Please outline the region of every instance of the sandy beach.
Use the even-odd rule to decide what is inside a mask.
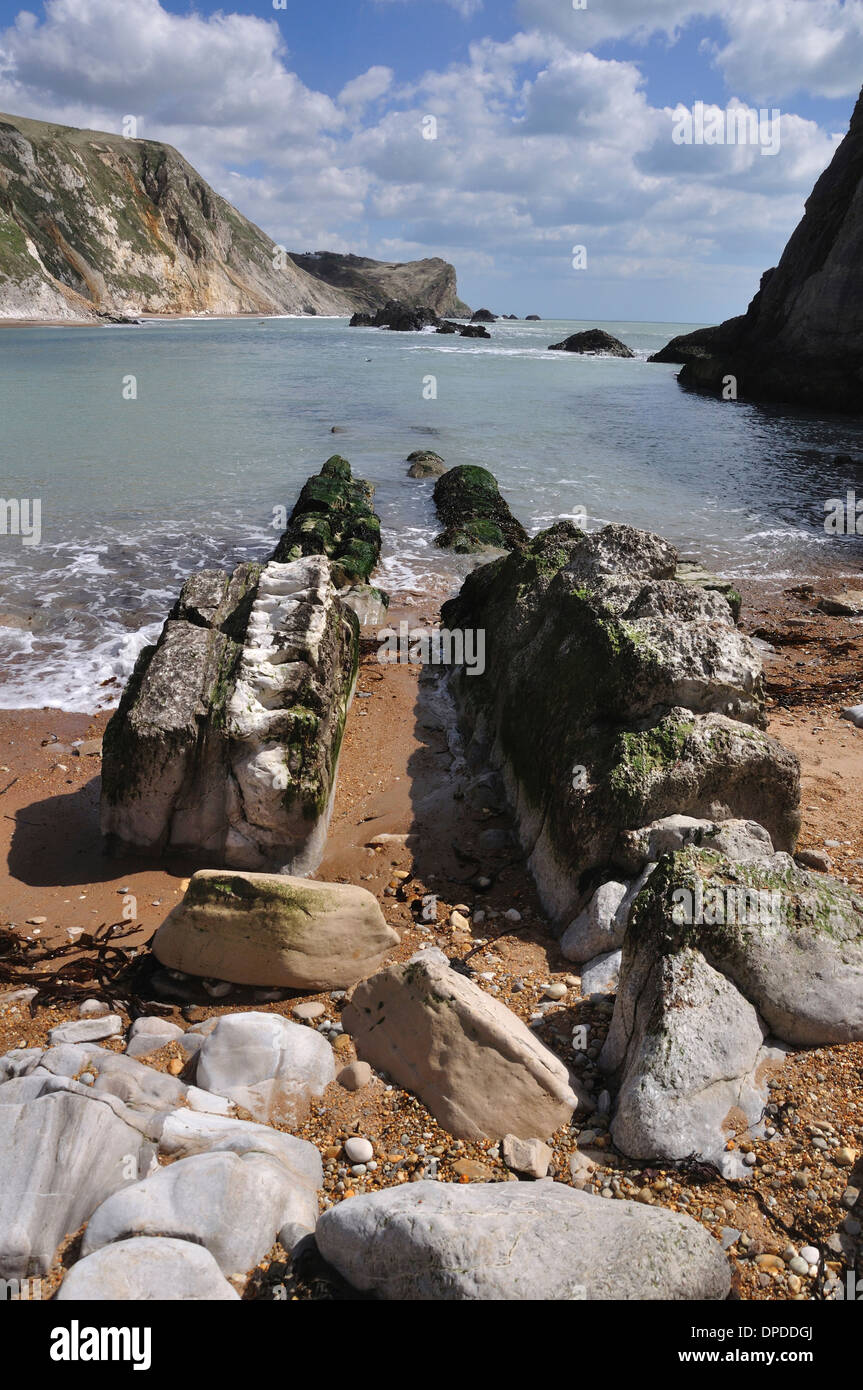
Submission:
[[[549,982],[577,985],[574,967],[560,955],[519,852],[488,854],[478,845],[481,831],[510,825],[504,806],[466,806],[452,797],[447,731],[428,699],[420,667],[380,665],[368,642],[345,735],[338,786],[326,855],[313,878],[361,884],[373,893],[402,940],[391,959],[404,959],[432,939],[499,979],[506,1004],[527,1021]],[[105,858],[98,827],[99,763],[97,744],[106,720],[47,709],[0,714],[0,796],[3,848],[0,924],[48,947],[70,942],[69,931],[124,921],[124,905],[133,900],[136,931],[123,940],[124,948],[144,944],[179,898],[196,863],[180,860],[159,863]],[[829,617],[817,608],[817,595],[753,591],[744,594],[743,628],[772,643],[766,666],[771,732],[799,755],[803,773],[801,848],[828,854],[835,874],[863,887],[863,733],[839,717],[840,706],[861,699],[863,628],[859,621]],[[601,1133],[588,1153],[597,1174],[593,1191],[608,1180],[624,1184],[624,1193],[698,1216],[717,1237],[729,1225],[746,1231],[765,1256],[777,1251],[783,1234],[814,1241],[830,1227],[845,1178],[827,1165],[807,1198],[771,1178],[772,1167],[759,1167],[749,1185],[670,1170],[648,1170],[607,1150],[608,1138]],[[505,1176],[498,1149],[487,1141],[455,1144],[416,1097],[376,1081],[353,1095],[334,1083],[321,1106],[298,1133],[316,1143],[326,1158],[324,1202],[338,1202],[353,1194],[337,1177],[335,1156],[347,1135],[360,1132],[393,1160],[366,1190],[404,1180],[421,1162],[416,1150],[439,1155],[441,1175],[459,1181]],[[785,1066],[777,1096],[798,1107],[801,1120],[829,1115],[851,1143],[859,1131],[863,1044],[800,1052]],[[0,1050],[45,1042],[50,1027],[77,1016],[74,1004],[15,1004],[0,1009]],[[254,1006],[289,1016],[301,995],[262,1005],[237,986],[228,999],[216,1002],[201,990],[192,1004],[158,1003],[158,1010],[182,1023]],[[562,1049],[574,1021],[584,1021],[602,1038],[611,1006],[583,998],[549,1013],[538,1034],[553,1049]],[[272,1285],[288,1277],[293,1297],[321,1296],[295,1272],[287,1271],[278,1248],[243,1289],[245,1298],[272,1297]],[[734,1272],[736,1296],[755,1299],[795,1296],[765,1277],[762,1265],[747,1259]],[[487,937],[459,933],[448,924],[453,907],[487,912]],[[568,1127],[553,1138],[553,1175],[566,1182],[576,1141]],[[426,892],[438,895],[438,922],[432,930],[419,922],[416,907]],[[176,1051],[169,1045],[154,1060],[163,1069],[173,1066]],[[480,871],[492,881],[484,893],[470,885]],[[502,914],[514,907],[522,919],[514,929]],[[334,1003],[324,994],[305,996],[332,1011]],[[347,1037],[339,1055],[348,1062],[355,1055]]]

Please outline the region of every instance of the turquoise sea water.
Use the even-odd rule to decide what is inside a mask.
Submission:
[[[684,392],[675,381],[676,367],[646,363],[646,356],[692,324],[602,324],[638,352],[636,361],[549,353],[546,347],[589,323],[495,323],[491,341],[348,328],[346,319],[203,320],[120,327],[3,329],[0,333],[0,497],[41,500],[41,544],[0,533],[0,707],[53,705],[87,711],[112,702],[144,641],[151,640],[189,570],[264,556],[275,542],[274,508],[292,506],[303,480],[336,450],[375,485],[386,538],[379,583],[401,598],[454,588],[469,563],[436,550],[432,483],[407,480],[404,457],[419,446],[437,449],[449,464],[478,463],[493,469],[512,508],[531,532],[586,507],[590,527],[623,520],[661,533],[730,577],[804,578],[838,568],[853,574],[863,566],[862,540],[824,534],[824,502],[855,488],[863,498],[863,465],[834,464],[837,453],[863,457],[863,423],[780,408],[721,402]]]

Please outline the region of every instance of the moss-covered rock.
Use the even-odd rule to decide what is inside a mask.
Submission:
[[[273,554],[273,560],[283,564],[306,555],[325,555],[332,563],[333,579],[337,587],[366,582],[379,560],[381,544],[380,520],[372,508],[374,489],[370,483],[352,476],[349,462],[337,454],[325,462],[320,473],[308,479],[291,514],[288,525]]]
[[[461,465],[445,472],[434,488],[434,500],[444,531],[436,537],[436,545],[463,553],[471,553],[491,548],[507,550],[526,544],[528,538],[525,530],[513,516],[500,491],[494,475],[484,468],[473,465]]]
[[[110,850],[150,854],[205,853],[210,862],[260,870],[307,873],[315,867],[323,851],[347,709],[357,674],[359,624],[355,614],[336,597],[326,556],[311,556],[283,564],[240,567],[232,576],[206,571],[188,580],[156,646],[143,653],[104,736],[101,823]]]
[[[756,648],[736,629],[730,606],[721,594],[676,581],[677,553],[662,539],[619,525],[588,536],[569,523],[559,523],[511,554],[474,571],[442,612],[446,627],[485,631],[486,671],[480,676],[456,672],[453,685],[480,756],[503,770],[535,875],[549,911],[561,916],[574,915],[599,870],[612,878],[622,833],[675,813],[717,819],[740,817],[762,823],[782,850],[793,848],[799,823],[799,769],[795,757],[766,735],[761,666]]]
[[[388,926],[374,897],[364,889],[345,884],[316,882],[284,875],[201,870],[192,877],[183,899],[160,927],[152,944],[155,955],[165,966],[195,975],[231,981],[239,984],[313,990],[348,988],[380,967],[385,953],[398,944],[398,934]]]
[[[720,1164],[729,1176],[741,1176],[737,1149],[727,1150],[728,1137],[760,1122],[767,1096],[766,1083],[771,1069],[782,1061],[782,1051],[763,1045],[768,1035],[801,1047],[863,1039],[863,897],[843,883],[801,870],[788,855],[767,852],[737,863],[714,849],[692,846],[662,857],[635,900],[624,939],[617,1001],[599,1064],[619,1087],[611,1132],[618,1147],[633,1158],[670,1160],[698,1153]]]

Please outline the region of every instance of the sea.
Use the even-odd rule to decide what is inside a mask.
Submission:
[[[4,327],[0,333],[0,497],[28,504],[31,535],[0,533],[0,708],[58,708],[89,713],[113,706],[142,646],[154,639],[187,574],[201,567],[223,567],[268,555],[305,479],[336,451],[375,486],[385,545],[375,582],[426,617],[434,610],[429,599],[455,591],[474,561],[436,549],[433,482],[408,479],[405,459],[414,449],[433,448],[449,465],[478,464],[493,470],[515,515],[534,533],[560,518],[587,518],[588,530],[621,521],[660,533],[725,577],[788,583],[863,570],[863,537],[825,532],[826,504],[855,489],[863,501],[863,421],[783,407],[704,398],[678,386],[675,366],[648,363],[647,356],[697,324],[497,321],[490,340],[349,328],[346,318],[275,318],[152,320],[141,325]],[[634,349],[633,360],[550,352],[548,346],[583,328],[600,326]],[[34,502],[39,501],[39,535],[33,527]]]

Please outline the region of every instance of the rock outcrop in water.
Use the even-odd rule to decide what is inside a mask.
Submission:
[[[310,276],[349,299],[357,310],[372,313],[394,300],[413,305],[426,305],[438,316],[468,317],[471,309],[458,296],[455,268],[441,258],[430,258],[410,263],[384,263],[353,255],[326,252],[302,253],[291,252],[291,260]]]
[[[319,863],[331,810],[341,738],[357,672],[359,623],[349,604],[358,590],[349,586],[368,575],[380,552],[379,521],[371,509],[372,488],[351,475],[348,462],[335,456],[307,483],[272,559],[264,565],[242,565],[231,575],[205,570],[188,579],[155,647],[145,648],[104,735],[101,822],[109,847],[148,854],[205,853],[210,863],[255,870],[306,874]]]
[[[352,477],[349,461],[334,454],[323,466],[320,473],[306,481],[289,519],[288,525],[273,554],[273,560],[285,564],[307,555],[326,555],[331,562],[333,581],[338,588],[364,583],[370,576],[380,557],[381,542],[380,521],[372,507],[374,488],[364,480]]]
[[[462,553],[475,553],[491,547],[510,550],[527,542],[527,533],[514,517],[500,492],[496,479],[488,470],[474,465],[462,465],[445,471],[436,484],[433,495],[438,514],[445,529],[435,539],[435,545]]]
[[[676,580],[677,552],[661,538],[616,524],[590,536],[566,521],[535,537],[528,545],[469,574],[458,597],[442,607],[446,628],[485,631],[486,672],[468,678],[456,667],[454,689],[473,741],[472,756],[501,769],[518,823],[520,837],[546,909],[564,924],[585,904],[585,887],[632,870],[628,833],[673,813],[721,820],[741,816],[765,826],[778,849],[792,850],[799,826],[799,768],[796,758],[766,734],[760,657],[749,639],[739,632],[723,595]]]
[[[430,302],[441,312],[467,312],[457,295],[453,268],[439,259],[392,266],[345,256],[335,259],[355,262],[348,276],[327,276],[324,258],[302,257],[302,266],[218,195],[173,147],[159,142],[61,126],[0,114],[0,317],[127,320],[137,314],[245,314],[297,313],[338,315],[381,304],[395,293],[409,305]]]
[[[399,332],[420,332],[426,327],[437,326],[439,319],[435,311],[426,304],[415,305],[392,299],[374,313],[357,312],[351,318],[349,327],[369,327],[386,329]]]
[[[719,394],[727,377],[734,377],[738,396],[855,413],[863,412],[863,338],[860,267],[863,250],[863,96],[854,110],[849,131],[806,203],[806,213],[790,239],[776,268],[766,271],[746,314],[674,339],[650,360],[682,364],[680,383]]]
[[[573,334],[559,343],[550,345],[548,350],[584,354],[596,354],[626,358],[633,358],[635,354],[623,342],[602,330],[592,329]]]

